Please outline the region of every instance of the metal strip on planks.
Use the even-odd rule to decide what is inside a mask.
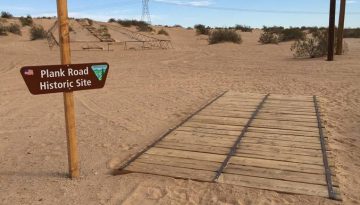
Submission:
[[[325,140],[323,132],[323,129],[320,117],[319,109],[316,96],[314,94],[313,98],[315,109],[317,117],[320,140],[322,153],[324,166],[326,179],[329,196],[330,199],[336,199],[336,193],[335,193],[333,188],[331,172],[328,161],[326,149]]]
[[[267,99],[270,95],[271,94],[267,94],[262,100],[257,107],[250,118],[247,123],[242,130],[242,131],[232,147],[229,152],[227,156],[218,170],[213,180],[214,181],[216,181],[220,176],[224,170],[228,163],[230,159],[236,152],[237,148],[241,141],[241,140],[247,131],[252,122],[253,121]]]

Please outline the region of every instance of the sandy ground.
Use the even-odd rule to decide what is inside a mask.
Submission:
[[[242,92],[311,95],[319,95],[331,147],[336,158],[336,168],[345,204],[360,204],[360,88],[360,59],[360,39],[347,39],[350,52],[343,56],[337,56],[335,62],[328,62],[323,59],[313,59],[299,60],[293,59],[290,50],[290,42],[277,45],[261,45],[257,43],[259,32],[242,34],[244,42],[240,45],[224,44],[209,46],[203,36],[196,36],[194,31],[177,28],[168,29],[176,49],[168,50],[125,51],[121,47],[112,52],[72,52],[73,63],[108,61],[111,67],[106,87],[101,90],[82,91],[75,94],[77,123],[81,166],[81,178],[73,181],[66,178],[67,166],[66,143],[62,94],[32,96],[28,91],[18,70],[24,65],[59,64],[59,48],[50,51],[46,41],[29,41],[26,33],[21,37],[10,35],[6,37],[0,37],[0,170],[0,204],[182,204],[236,204],[240,205],[263,204],[271,205],[286,204],[340,204],[324,198],[285,194],[222,184],[205,183],[141,174],[131,174],[112,177],[110,168],[116,166],[131,155],[141,150],[165,131],[199,108],[203,104],[222,91],[229,89]]]

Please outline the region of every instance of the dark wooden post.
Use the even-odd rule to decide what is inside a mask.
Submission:
[[[337,38],[337,45],[336,54],[338,55],[342,55],[343,53],[343,38],[344,28],[345,16],[346,4],[346,0],[341,0],[340,10],[339,19],[338,29]]]
[[[334,50],[335,32],[335,24],[336,6],[336,0],[330,0],[330,5],[329,22],[328,40],[328,56],[327,60],[329,61],[333,61],[334,57]]]

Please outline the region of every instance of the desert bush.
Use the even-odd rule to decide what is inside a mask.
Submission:
[[[209,40],[209,44],[215,44],[225,42],[231,42],[240,44],[242,42],[241,35],[236,32],[235,30],[225,29],[218,29],[220,30],[215,30],[210,33]]]
[[[160,29],[158,32],[159,35],[164,35],[169,36],[169,33],[165,30],[164,29]]]
[[[280,34],[284,29],[284,27],[279,26],[275,26],[269,27],[263,26],[262,30],[265,32],[268,32]]]
[[[243,32],[252,32],[253,30],[254,29],[249,26],[243,25],[235,25],[235,30],[239,30]]]
[[[88,18],[86,18],[87,21],[90,26],[94,25],[93,24],[93,20]]]
[[[107,26],[103,25],[102,24],[98,30],[98,32],[99,32],[101,36],[105,37],[109,37],[110,39],[111,36],[108,31],[108,30]]]
[[[118,18],[117,23],[125,27],[127,27],[136,26],[138,31],[146,32],[150,32],[155,30],[150,26],[151,25],[143,21],[133,20],[123,20],[119,19]]]
[[[29,15],[26,17],[20,17],[19,19],[23,27],[24,26],[32,26],[33,24],[33,20],[31,16]]]
[[[304,39],[300,39],[295,42],[291,47],[291,51],[295,52],[294,57],[304,58],[307,57],[313,58],[325,56],[327,54],[328,48],[327,49],[328,43],[328,38],[327,31],[325,30],[319,30],[315,32],[314,32],[310,35],[305,37]]]
[[[7,27],[8,32],[10,32],[14,34],[21,35],[21,30],[19,25],[17,24],[9,24],[11,25]]]
[[[360,28],[355,28],[353,29],[344,29],[344,38],[360,38]]]
[[[1,14],[1,18],[11,18],[14,16],[10,13],[5,11],[2,11]]]
[[[289,28],[287,29],[283,29],[280,34],[281,38],[281,41],[285,41],[298,40],[304,39],[306,34],[299,28]]]
[[[7,27],[2,24],[0,24],[0,36],[6,36],[7,34]]]
[[[259,39],[259,42],[263,44],[278,44],[280,40],[278,34],[270,31],[264,31],[261,35]]]
[[[210,27],[205,27],[207,26],[200,24],[195,25],[194,27],[196,31],[197,35],[209,35],[210,33]]]
[[[139,21],[139,24],[137,26],[137,30],[143,32],[151,32],[155,30],[147,23],[142,21]]]
[[[36,26],[32,26],[30,30],[30,39],[32,40],[43,39],[47,37],[47,33],[42,26],[38,25]]]
[[[116,19],[114,18],[110,18],[108,21],[108,23],[112,23],[116,22]]]
[[[306,34],[303,30],[306,27],[301,28],[289,27],[291,28],[286,28],[278,26],[268,27],[264,26],[263,29],[264,33],[261,36],[259,42],[263,43],[264,44],[272,43],[276,43],[294,40],[300,40],[305,38]]]

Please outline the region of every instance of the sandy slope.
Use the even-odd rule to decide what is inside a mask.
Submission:
[[[139,174],[132,174],[120,176],[111,176],[109,167],[113,167],[157,138],[160,134],[183,119],[219,92],[230,89],[243,92],[318,95],[320,99],[331,147],[335,151],[336,165],[345,204],[360,204],[360,174],[360,109],[359,105],[360,97],[359,68],[360,40],[348,39],[350,51],[347,55],[336,57],[336,62],[327,62],[323,59],[295,60],[289,50],[290,44],[285,43],[278,45],[259,45],[257,41],[259,32],[243,34],[243,45],[225,44],[208,46],[203,36],[195,36],[194,31],[177,28],[169,29],[175,48],[171,50],[123,51],[122,47],[116,48],[114,52],[72,52],[73,63],[108,61],[111,67],[106,87],[101,90],[76,92],[76,108],[82,178],[74,181],[66,179],[67,163],[62,94],[35,96],[30,95],[19,73],[20,67],[25,65],[54,64],[60,63],[58,49],[49,51],[46,41],[29,41],[25,38],[12,35],[0,38],[0,99],[0,204],[239,204],[243,205],[258,204],[338,204],[323,198],[282,194],[274,192],[251,189],[236,186],[196,182],[187,180],[176,180],[171,178]]]

